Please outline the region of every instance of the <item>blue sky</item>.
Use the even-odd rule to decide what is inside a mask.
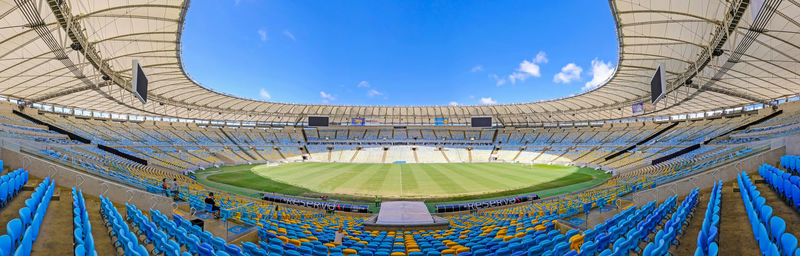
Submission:
[[[613,72],[617,59],[617,43],[612,14],[606,1],[424,1],[355,0],[339,1],[298,0],[283,1],[232,0],[228,1],[192,1],[187,16],[182,41],[184,65],[191,76],[203,85],[222,92],[254,99],[295,103],[366,105],[472,105],[528,102],[563,97],[590,89],[598,85]]]

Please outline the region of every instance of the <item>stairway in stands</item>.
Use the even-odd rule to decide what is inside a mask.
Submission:
[[[233,143],[243,152],[249,157],[254,160],[259,159],[255,157],[245,148],[246,147],[241,146],[237,140],[236,140],[230,135],[221,128],[219,128],[219,129],[223,135],[224,134],[229,141]]]

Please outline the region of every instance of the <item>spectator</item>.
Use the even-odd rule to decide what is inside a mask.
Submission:
[[[170,185],[171,185],[171,189],[173,196],[178,196],[179,186],[178,182],[176,178],[173,178],[173,180]]]
[[[166,178],[163,178],[161,184],[161,188],[163,189],[164,193],[165,196],[169,196],[169,190],[167,180]]]
[[[339,245],[343,243],[342,242],[344,235],[346,234],[343,228],[344,227],[339,227],[339,228],[335,233],[334,245],[335,244]]]
[[[206,197],[204,201],[207,204],[211,205],[212,207],[211,211],[213,211],[216,219],[220,218],[220,210],[216,203],[214,199],[214,193],[209,191],[207,199]]]

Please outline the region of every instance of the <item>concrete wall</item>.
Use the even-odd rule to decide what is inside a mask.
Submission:
[[[786,146],[786,154],[795,155],[800,155],[800,135],[793,135],[795,136],[791,136],[783,137],[784,141],[784,145]]]
[[[634,204],[638,206],[642,206],[651,201],[655,200],[661,202],[673,195],[677,195],[681,197],[688,195],[692,189],[698,187],[702,190],[713,186],[715,182],[721,180],[725,182],[736,179],[737,174],[743,171],[749,173],[756,172],[758,166],[764,163],[772,165],[777,165],[780,157],[786,154],[786,147],[781,146],[745,158],[734,162],[729,163],[680,179],[664,184],[662,184],[655,188],[637,192],[632,195]]]
[[[118,203],[124,203],[129,202],[134,204],[141,209],[145,209],[149,208],[156,209],[166,214],[170,213],[173,210],[172,199],[122,184],[85,172],[77,170],[28,155],[19,151],[6,148],[2,148],[2,158],[11,171],[20,168],[28,170],[31,175],[42,178],[48,176],[55,180],[57,185],[65,187],[77,187],[83,190],[83,193],[94,196],[102,195],[107,197],[112,201]]]
[[[11,115],[13,114],[13,110],[16,109],[16,105],[9,102],[6,102],[0,101],[0,115]]]

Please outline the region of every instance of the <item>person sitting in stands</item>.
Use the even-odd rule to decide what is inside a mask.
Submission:
[[[165,178],[163,178],[161,184],[162,189],[164,190],[164,194],[165,196],[169,196],[169,191],[170,193],[168,186],[167,179]]]
[[[171,192],[173,196],[173,197],[177,198],[177,197],[179,193],[179,186],[178,182],[176,178],[173,178],[173,180],[170,185]]]
[[[334,244],[338,244],[338,245],[342,244],[342,240],[343,240],[345,234],[346,234],[343,228],[344,227],[340,227],[335,233],[335,235]]]
[[[206,197],[204,201],[207,204],[213,205],[211,210],[214,211],[215,218],[220,218],[220,210],[216,203],[214,199],[214,193],[209,191],[207,199]]]

